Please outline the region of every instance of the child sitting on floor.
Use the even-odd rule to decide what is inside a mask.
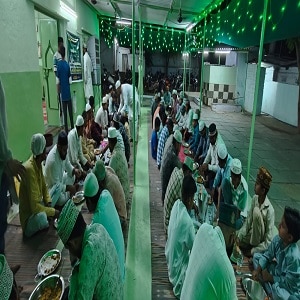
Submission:
[[[291,299],[290,296],[300,297],[300,251],[297,242],[300,238],[300,214],[298,210],[288,207],[286,207],[280,224],[278,230],[279,231],[277,236],[275,236],[268,248],[264,253],[255,253],[253,259],[254,268],[253,277],[255,280],[262,279],[266,290],[269,295],[272,295],[272,299]]]

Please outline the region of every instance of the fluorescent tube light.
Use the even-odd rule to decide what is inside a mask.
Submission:
[[[227,50],[226,50],[216,50],[215,53],[218,54],[227,54],[231,52]]]
[[[62,1],[60,1],[60,7],[66,12],[71,15],[75,18],[77,18],[77,16],[76,12],[67,5]]]
[[[204,51],[204,54],[209,54],[209,51]]]
[[[116,19],[116,24],[123,25],[129,25],[130,26],[131,25],[131,21],[130,20],[118,19],[117,21]]]
[[[195,24],[194,23],[190,23],[186,28],[187,33],[189,31],[193,28]]]

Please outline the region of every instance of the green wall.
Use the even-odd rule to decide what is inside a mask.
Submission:
[[[8,143],[13,153],[14,157],[20,160],[26,160],[30,154],[30,139],[33,134],[39,132],[44,133],[44,127],[42,115],[42,92],[40,82],[40,72],[21,72],[19,73],[9,73],[1,74],[1,78],[6,96],[6,104],[8,128]]]

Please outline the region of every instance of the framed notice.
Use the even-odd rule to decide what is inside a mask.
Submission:
[[[81,55],[80,38],[77,36],[67,31],[68,60],[70,67],[71,71],[72,81],[78,81],[82,80],[82,70]]]

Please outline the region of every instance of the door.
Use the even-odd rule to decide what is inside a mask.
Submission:
[[[46,100],[46,105],[48,121],[48,125],[59,125],[59,108],[57,95],[56,82],[55,75],[53,69],[53,56],[57,48],[58,31],[57,28],[57,21],[45,15],[39,14],[44,17],[39,18],[39,29],[41,48],[42,72],[43,80],[42,80],[45,102]]]

